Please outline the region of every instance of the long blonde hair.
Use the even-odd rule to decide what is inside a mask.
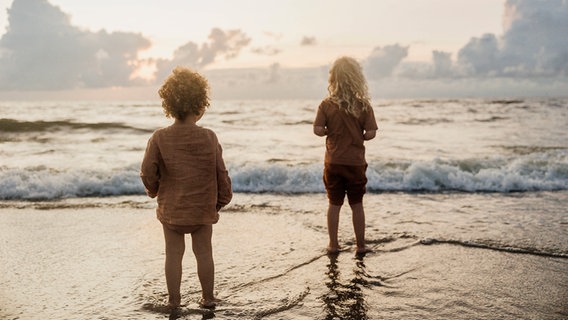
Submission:
[[[360,64],[353,58],[344,56],[337,59],[333,64],[329,72],[329,81],[328,88],[329,98],[339,106],[339,108],[352,115],[358,117],[362,111],[365,111],[371,107],[367,83],[362,71]]]

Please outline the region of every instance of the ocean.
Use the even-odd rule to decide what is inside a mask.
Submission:
[[[325,139],[312,134],[312,124],[319,100],[288,100],[214,101],[198,124],[216,131],[222,145],[235,196],[214,229],[217,289],[224,302],[214,311],[201,310],[194,305],[200,293],[191,252],[186,252],[182,289],[187,307],[166,315],[161,308],[166,296],[163,275],[163,241],[159,223],[154,216],[155,201],[144,196],[138,169],[151,132],[172,122],[164,116],[159,101],[60,101],[0,102],[0,318],[12,319],[194,319],[567,319],[568,315],[568,98],[528,98],[524,99],[492,99],[374,100],[373,107],[379,127],[377,138],[366,143],[368,185],[364,203],[367,216],[367,239],[374,252],[363,258],[355,258],[349,207],[343,207],[339,239],[346,248],[337,258],[324,255],[327,238],[325,212],[327,204],[322,179]]]

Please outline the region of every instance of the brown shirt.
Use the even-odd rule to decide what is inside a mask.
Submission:
[[[180,225],[193,225],[214,224],[220,219],[217,209],[228,204],[232,197],[231,182],[222,157],[222,149],[214,132],[196,125],[176,123],[172,125],[155,131],[149,140],[141,167],[141,178],[150,197],[158,197],[157,217],[161,221],[169,224]]]
[[[345,165],[366,165],[364,141],[364,132],[378,129],[372,107],[360,114],[358,118],[340,109],[338,105],[329,99],[326,99],[321,102],[313,125],[327,128],[325,163],[329,163]]]

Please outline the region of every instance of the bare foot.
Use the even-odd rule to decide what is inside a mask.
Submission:
[[[217,304],[221,302],[221,300],[216,298],[210,299],[204,299],[202,298],[199,303],[200,307],[208,309],[213,309],[215,308]]]

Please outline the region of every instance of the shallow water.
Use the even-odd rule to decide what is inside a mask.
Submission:
[[[2,258],[0,264],[0,315],[7,319],[164,319],[236,319],[565,319],[568,314],[565,302],[568,297],[568,220],[564,206],[568,199],[566,191],[516,194],[423,194],[393,193],[368,195],[365,200],[367,216],[367,239],[374,252],[358,259],[354,253],[349,210],[344,207],[340,224],[340,240],[345,249],[335,258],[324,254],[327,237],[325,222],[325,194],[291,196],[264,194],[237,194],[214,229],[214,246],[216,266],[216,292],[223,301],[214,312],[198,308],[200,293],[192,253],[186,252],[182,290],[184,307],[174,312],[165,312],[166,291],[163,273],[163,238],[160,225],[154,216],[152,200],[137,196],[106,198],[69,199],[51,202],[2,202],[0,206],[0,238]],[[546,203],[546,211],[537,211]]]

